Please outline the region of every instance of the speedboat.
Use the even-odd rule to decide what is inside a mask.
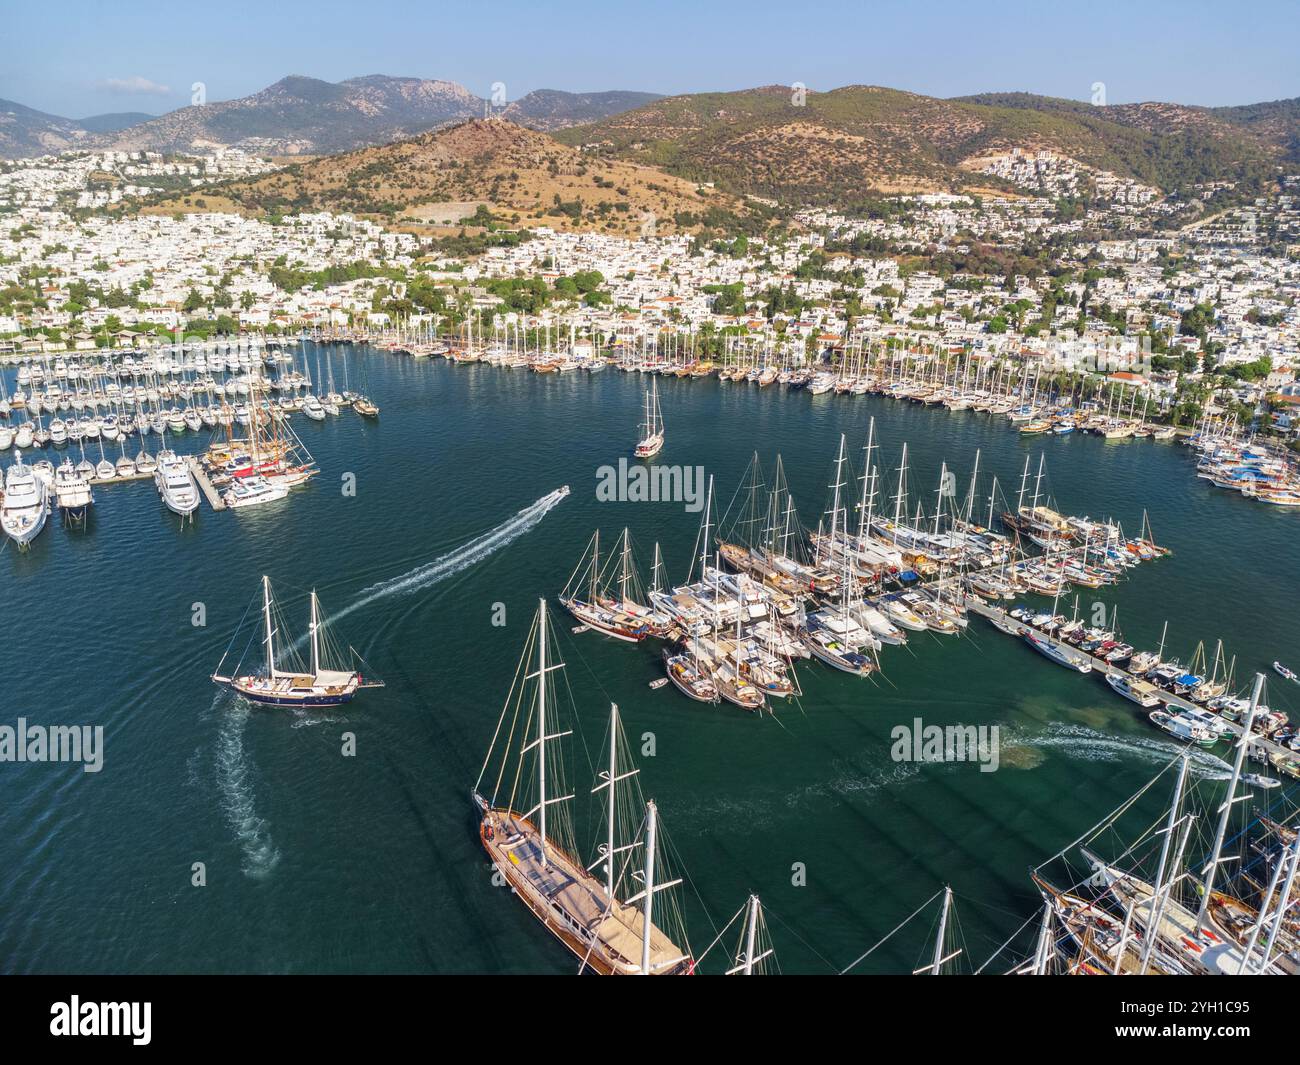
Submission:
[[[1147,709],[1158,707],[1162,703],[1155,686],[1146,681],[1112,670],[1105,675],[1106,682],[1115,692]]]
[[[1176,739],[1192,743],[1204,748],[1212,747],[1218,738],[1203,725],[1194,722],[1180,714],[1173,714],[1160,710],[1154,710],[1147,716],[1152,723]]]

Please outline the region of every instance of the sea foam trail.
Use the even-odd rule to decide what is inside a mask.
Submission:
[[[363,607],[382,599],[409,594],[426,588],[460,572],[496,552],[532,529],[570,493],[567,485],[547,494],[495,528],[478,536],[445,555],[399,576],[382,581],[363,589],[358,599],[333,615],[331,621],[336,621]],[[302,636],[295,648],[306,640]]]
[[[215,760],[217,781],[221,796],[222,811],[244,854],[242,869],[246,876],[258,879],[268,876],[279,862],[280,854],[271,837],[267,823],[257,812],[252,768],[247,759],[244,746],[244,732],[251,713],[248,706],[237,698],[225,713],[221,713]],[[223,699],[219,694],[214,706]]]

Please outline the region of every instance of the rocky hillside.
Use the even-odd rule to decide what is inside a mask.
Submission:
[[[1280,154],[1277,147],[1244,127],[1200,110],[1160,104],[1100,107],[1019,93],[946,100],[872,86],[853,86],[800,96],[784,85],[737,92],[668,97],[631,111],[556,134],[563,142],[623,158],[658,165],[691,180],[713,180],[732,191],[815,202],[847,201],[877,192],[955,189],[978,180],[962,168],[963,161],[1012,147],[1052,149],[1084,163],[1167,190],[1192,182],[1270,174]]]
[[[77,148],[94,140],[94,133],[79,122],[35,110],[12,101],[0,99],[0,158],[20,158],[36,156]]]
[[[635,234],[651,223],[660,232],[695,228],[708,210],[744,212],[737,200],[643,165],[615,160],[592,159],[544,134],[498,118],[473,120],[388,145],[300,162],[257,179],[201,191],[207,207],[229,206],[250,213],[311,209],[346,211],[399,223],[446,222],[449,206],[485,205],[498,218],[511,224]],[[192,195],[154,208],[164,210],[199,206]]]

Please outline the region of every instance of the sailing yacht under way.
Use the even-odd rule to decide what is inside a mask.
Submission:
[[[48,486],[31,466],[23,464],[21,453],[17,453],[15,463],[6,471],[3,503],[0,507],[0,525],[6,535],[13,539],[20,550],[25,550],[44,527],[49,510]]]
[[[651,458],[659,453],[665,442],[663,421],[657,393],[657,381],[652,378],[651,387],[645,394],[645,411],[644,434],[635,449],[635,457],[643,459]]]
[[[282,669],[277,654],[276,638],[280,630],[272,618],[276,611],[269,578],[262,576],[263,643],[265,655],[263,668],[257,672],[243,675],[223,676],[220,672],[225,656],[212,677],[214,682],[226,685],[250,701],[268,705],[294,707],[328,707],[350,702],[361,688],[383,687],[383,681],[365,680],[359,672],[325,668],[322,664],[322,632],[324,624],[320,617],[319,603],[314,590],[310,593],[310,661],[307,669]]]
[[[624,795],[620,785],[637,775],[626,754],[616,706],[611,705],[607,770],[602,771],[592,794],[604,791],[606,834],[595,861],[586,866],[576,855],[567,804],[574,796],[567,789],[558,741],[571,734],[558,720],[557,687],[551,675],[565,666],[550,659],[551,632],[546,603],[542,599],[527,641],[519,670],[471,796],[481,813],[480,841],[494,867],[538,919],[580,960],[580,968],[604,975],[672,975],[693,973],[695,962],[682,934],[665,930],[665,919],[680,927],[680,915],[664,892],[683,882],[664,875],[657,805]]]
[[[158,465],[154,472],[155,484],[166,506],[174,513],[182,517],[192,514],[199,505],[199,492],[192,473],[184,459],[171,450],[162,450],[158,456]]]

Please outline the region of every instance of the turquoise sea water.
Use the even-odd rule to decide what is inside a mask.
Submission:
[[[595,469],[631,451],[645,379],[615,371],[550,376],[335,348],[383,409],[380,420],[294,421],[324,472],[284,502],[239,513],[203,510],[183,529],[146,482],[101,488],[87,532],[50,525],[27,555],[4,549],[5,632],[0,651],[7,700],[1,720],[105,726],[104,770],[90,775],[71,765],[0,764],[0,966],[18,972],[572,972],[577,966],[515,899],[491,884],[468,799],[539,597],[559,592],[595,526],[611,541],[626,524],[644,562],[659,540],[670,579],[684,580],[698,519],[679,503],[601,503]],[[922,636],[882,654],[883,676],[866,682],[805,665],[802,698],[764,719],[646,687],[661,674],[657,649],[571,635],[568,615],[555,616],[581,723],[571,758],[581,845],[590,853],[588,785],[610,698],[619,702],[629,734],[655,733],[657,753],[639,764],[690,886],[682,903],[699,951],[753,890],[762,896],[782,970],[825,973],[844,966],[948,882],[953,885],[966,955],[979,963],[1036,908],[1027,869],[1069,842],[1148,779],[1176,750],[1098,679],[1068,673],[975,618],[965,639]],[[1186,448],[1147,441],[1116,443],[1085,436],[1024,440],[1000,418],[831,394],[818,397],[745,385],[660,379],[669,440],[657,462],[705,467],[724,509],[755,449],[768,469],[779,451],[804,521],[816,523],[841,431],[857,459],[873,414],[887,469],[906,439],[914,486],[929,502],[945,459],[963,491],[974,452],[1013,497],[1025,458],[1046,451],[1051,493],[1064,512],[1118,517],[1135,533],[1144,508],[1173,557],[1133,570],[1127,582],[1080,599],[1116,604],[1128,640],[1154,648],[1168,619],[1168,651],[1187,659],[1198,641],[1224,640],[1242,684],[1276,658],[1300,664],[1300,520],[1198,482]],[[308,588],[316,587],[336,629],[388,683],[340,712],[300,715],[244,708],[208,680],[264,573],[271,575],[289,625],[303,632]],[[890,728],[913,721],[999,725],[1001,769],[892,762]],[[863,971],[910,971],[929,955],[925,920],[865,962]],[[509,519],[564,483],[572,494],[534,523]],[[1272,705],[1300,712],[1300,694],[1269,673]],[[207,887],[191,887],[192,863],[206,863]],[[356,757],[341,756],[343,732],[356,734]],[[1213,754],[1197,761],[1201,773],[1225,769]],[[192,625],[194,603],[205,604],[207,626]],[[505,604],[507,624],[493,626],[494,604]],[[355,474],[356,496],[343,493],[344,474]],[[720,951],[703,968],[726,968]]]

